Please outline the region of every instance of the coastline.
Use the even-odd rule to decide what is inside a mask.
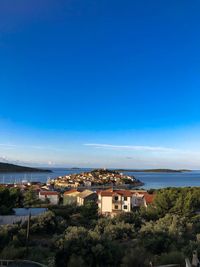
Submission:
[[[200,170],[193,170],[190,172],[185,172],[167,173],[135,172],[136,173],[128,172],[126,174],[135,176],[135,178],[143,182],[145,184],[141,186],[148,190],[152,188],[156,189],[170,187],[196,187],[200,186]],[[67,170],[63,168],[52,168],[50,173],[46,172],[17,173],[9,172],[5,173],[0,173],[0,183],[5,184],[5,183],[10,184],[23,182],[21,181],[26,180],[30,182],[38,182],[45,183],[49,179],[53,179],[57,177],[71,174],[84,172],[86,169],[72,170]],[[89,169],[88,169],[86,170],[91,171]]]

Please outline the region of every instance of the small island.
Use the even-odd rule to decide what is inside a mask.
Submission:
[[[155,173],[153,172],[158,173],[176,173],[187,172],[191,172],[191,170],[183,169],[177,169],[179,170],[171,169],[118,169],[115,171],[122,172],[148,172]]]
[[[8,163],[4,163],[0,162],[0,173],[4,173],[15,172],[21,173],[26,172],[26,173],[35,172],[52,172],[51,170],[35,168],[22,166]]]

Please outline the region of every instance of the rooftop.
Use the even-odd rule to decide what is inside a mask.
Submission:
[[[90,190],[85,190],[78,195],[80,198],[84,198],[90,196],[88,195],[94,194],[94,192]]]
[[[113,196],[117,194],[123,196],[130,197],[134,194],[130,191],[128,190],[114,190],[108,189],[110,190],[99,191],[98,194],[100,194],[102,196]]]
[[[64,195],[68,195],[72,194],[81,193],[79,191],[75,189],[70,189],[72,190],[66,191],[65,190]]]

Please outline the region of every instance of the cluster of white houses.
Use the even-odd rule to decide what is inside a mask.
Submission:
[[[140,183],[142,183],[135,178],[135,177],[123,174],[116,171],[114,171],[103,169],[98,169],[88,172],[84,172],[76,174],[71,174],[64,176],[60,176],[55,179],[50,179],[48,182],[49,185],[52,185],[56,188],[69,188],[86,187],[97,186],[110,185],[117,186],[115,185],[131,184],[131,185]]]
[[[99,191],[94,192],[90,190],[85,190],[81,192],[76,189],[71,190],[67,191],[63,194],[63,205],[75,204],[79,206],[85,205],[89,201],[93,201],[97,202],[100,214],[107,215],[115,215],[121,212],[129,212],[135,208],[144,206],[145,207],[152,203],[155,196],[154,194],[150,194],[146,191],[128,190],[116,190],[110,189]],[[44,200],[48,199],[50,203],[55,205],[59,203],[60,196],[58,192],[52,191],[40,191],[39,194],[39,199]]]

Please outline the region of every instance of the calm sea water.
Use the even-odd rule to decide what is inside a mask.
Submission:
[[[138,179],[146,184],[142,187],[147,189],[152,188],[159,189],[157,188],[172,187],[177,187],[196,186],[200,186],[200,170],[198,171],[187,172],[181,173],[160,173],[130,172],[124,172],[124,174],[134,175]],[[34,181],[46,182],[48,178],[56,178],[56,177],[70,174],[75,173],[79,173],[85,171],[89,171],[92,169],[84,169],[72,170],[60,168],[54,168],[51,173],[0,173],[0,183],[10,183],[19,182],[23,180]]]

